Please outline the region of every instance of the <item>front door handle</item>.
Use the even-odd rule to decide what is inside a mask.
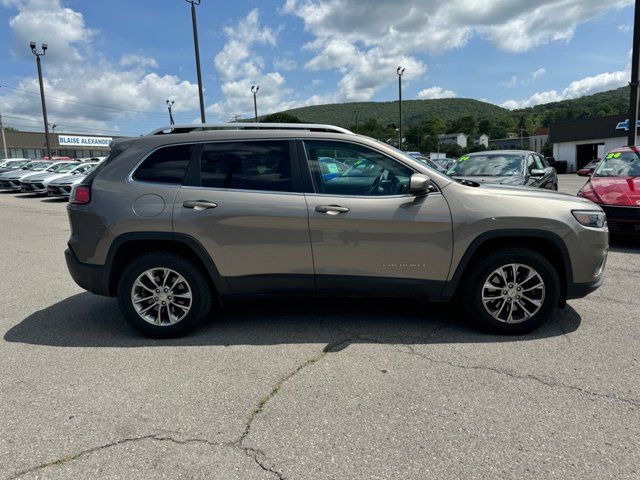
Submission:
[[[216,203],[204,200],[192,200],[183,202],[183,207],[193,209],[197,211],[200,211],[212,208],[216,208],[218,206]]]
[[[315,207],[315,211],[321,213],[325,213],[331,215],[337,215],[341,213],[346,213],[350,211],[349,208],[336,205],[320,205]]]

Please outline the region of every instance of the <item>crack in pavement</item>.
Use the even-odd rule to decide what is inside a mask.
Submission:
[[[279,380],[269,393],[264,397],[260,401],[256,407],[251,413],[245,423],[245,428],[239,439],[235,442],[236,446],[242,450],[249,456],[264,470],[275,475],[281,480],[286,480],[284,474],[278,470],[272,465],[267,465],[268,460],[266,454],[261,450],[257,448],[247,446],[244,443],[250,433],[254,421],[264,410],[266,406],[280,391],[283,385],[304,369],[322,360],[329,352],[335,352],[347,347],[351,340],[347,338],[338,342],[327,344],[320,353],[302,363],[291,372]],[[338,348],[344,345],[343,348]]]
[[[640,406],[640,401],[635,399],[623,397],[592,391],[576,386],[544,379],[531,374],[522,374],[509,370],[486,366],[458,364],[445,360],[435,359],[424,354],[418,352],[410,345],[405,344],[400,346],[397,346],[398,350],[406,354],[414,355],[427,360],[432,363],[436,364],[445,365],[461,369],[468,370],[487,371],[517,379],[524,380],[531,380],[550,387],[558,387],[570,390],[590,396],[607,399],[628,404],[635,407]],[[400,347],[405,347],[409,350],[404,350]]]

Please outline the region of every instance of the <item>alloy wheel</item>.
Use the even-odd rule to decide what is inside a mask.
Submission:
[[[482,302],[485,309],[494,319],[504,323],[521,323],[532,317],[542,308],[545,297],[545,284],[539,273],[532,267],[522,264],[513,263],[501,266],[488,275],[482,289]]]
[[[170,268],[157,267],[144,271],[134,282],[131,291],[131,299],[133,307],[141,318],[150,324],[162,326],[173,325],[184,319],[190,311],[192,304],[192,289],[184,277]]]

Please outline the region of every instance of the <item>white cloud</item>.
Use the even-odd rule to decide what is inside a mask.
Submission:
[[[82,14],[71,9],[63,6],[61,0],[1,0],[4,6],[17,9],[18,13],[9,19],[9,25],[14,33],[13,52],[15,56],[28,57],[32,55],[28,45],[32,40],[39,44],[48,42],[47,61],[51,64],[63,63],[72,60],[79,60],[83,51],[90,43],[96,32],[92,29],[87,28]]]
[[[124,54],[117,64],[105,60],[92,43],[92,39],[98,32],[87,27],[82,14],[64,6],[62,0],[0,0],[3,5],[17,11],[9,21],[15,40],[15,45],[27,45],[30,40],[48,42],[49,46],[45,57],[46,69],[44,78],[49,121],[58,125],[57,131],[98,132],[94,130],[115,131],[120,130],[119,123],[132,118],[153,118],[155,122],[165,124],[167,120],[163,112],[166,98],[175,100],[174,112],[178,115],[182,112],[197,109],[198,103],[197,86],[174,75],[159,75],[148,70],[159,66],[155,59],[133,54]],[[19,81],[14,90],[1,89],[0,105],[5,115],[21,118],[13,123],[32,124],[37,128],[41,119],[38,79],[30,77]],[[83,57],[82,52],[90,48],[94,53],[89,60]]]
[[[293,70],[297,68],[297,63],[295,60],[288,58],[277,58],[273,61],[273,65],[275,69],[285,71]]]
[[[506,101],[501,104],[504,108],[513,109],[524,108],[534,106],[540,104],[553,102],[576,98],[619,87],[627,84],[630,77],[630,73],[628,69],[619,71],[608,72],[574,81],[561,91],[553,90],[538,92],[527,98],[522,100],[517,100],[513,99]]]
[[[393,2],[381,2],[377,0],[286,0],[281,9],[283,13],[297,16],[304,22],[305,30],[315,37],[303,47],[315,54],[305,67],[311,70],[337,70],[342,76],[336,96],[345,100],[368,100],[378,91],[393,82],[395,66],[406,62],[408,75],[418,78],[426,71],[426,66],[413,55],[426,52],[437,54],[464,46],[472,36],[486,37],[500,48],[517,53],[553,41],[570,39],[577,25],[598,15],[610,8],[619,8],[631,4],[634,0],[612,0],[608,2],[577,0],[547,0],[536,2],[528,0],[397,0]],[[453,24],[456,28],[442,28]],[[363,79],[363,75],[373,76]]]
[[[516,86],[518,84],[519,80],[518,76],[514,75],[507,81],[502,83],[503,86],[507,88],[512,88]]]
[[[445,89],[439,86],[435,86],[433,87],[427,88],[420,91],[416,96],[420,99],[436,99],[453,98],[458,96],[454,91]]]
[[[251,53],[255,44],[277,45],[277,37],[274,31],[268,27],[261,25],[258,10],[254,9],[235,25],[225,28],[227,41],[215,58],[214,64],[219,76],[222,80],[221,89],[224,99],[207,107],[207,111],[223,123],[236,114],[246,118],[253,117],[253,96],[251,92],[251,85],[259,85],[258,102],[258,113],[261,115],[298,106],[302,102],[294,100],[291,90],[286,87],[286,80],[279,71],[264,72],[264,61],[248,59],[257,57]],[[292,66],[282,58],[273,62],[274,68],[278,64],[283,71]]]
[[[532,73],[532,78],[535,80],[545,75],[547,72],[545,68],[540,68],[538,69]]]
[[[631,26],[629,25],[620,25],[617,27],[620,32],[627,32],[631,30]]]

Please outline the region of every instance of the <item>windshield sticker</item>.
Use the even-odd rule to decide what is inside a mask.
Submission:
[[[616,152],[618,153],[611,152],[613,153],[609,153],[605,158],[605,160],[615,159],[619,159],[621,156],[621,152]]]
[[[457,160],[460,162],[463,162],[469,159],[470,157],[467,155],[465,155],[461,157]]]

